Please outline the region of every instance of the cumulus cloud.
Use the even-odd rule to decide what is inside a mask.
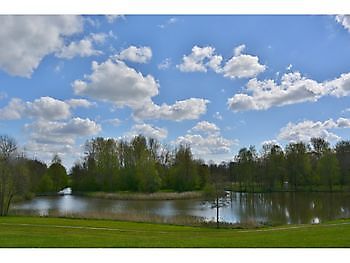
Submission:
[[[39,120],[31,124],[25,124],[25,130],[29,135],[29,140],[25,146],[26,150],[36,155],[47,162],[53,155],[57,153],[72,160],[76,159],[80,155],[81,149],[76,143],[77,138],[81,138],[87,136],[97,135],[101,130],[101,126],[88,118],[84,119],[80,118],[73,118],[68,121],[55,121]]]
[[[326,94],[327,92],[321,84],[313,80],[305,78],[298,71],[293,73],[288,73],[283,75],[280,84],[278,84],[273,80],[268,80],[260,81],[255,78],[249,81],[246,86],[247,90],[251,95],[242,93],[234,95],[233,97],[228,100],[228,105],[233,111],[254,110],[262,110],[267,109],[273,106],[280,106],[302,102],[309,101],[317,101],[322,96]]]
[[[337,15],[335,18],[338,23],[340,24],[346,29],[350,32],[350,15]]]
[[[237,144],[239,142],[236,140],[230,140],[225,138],[221,136],[219,128],[215,124],[205,121],[201,121],[194,126],[186,135],[178,137],[174,142],[176,144],[190,145],[193,152],[195,154],[202,158],[204,158],[209,155],[224,154],[230,152],[232,146]],[[197,134],[191,134],[196,131],[199,133]]]
[[[131,138],[141,134],[142,135],[149,138],[153,138],[158,140],[160,141],[166,138],[168,134],[168,133],[167,129],[154,126],[144,123],[142,124],[135,124],[131,129],[131,131],[126,134],[127,139],[128,138]]]
[[[237,93],[231,98],[229,98],[227,103],[230,109],[236,112],[248,110],[264,110],[276,106],[281,106],[304,102],[315,102],[320,98],[327,95],[338,97],[349,96],[350,94],[350,73],[341,74],[340,77],[322,82],[318,82],[314,80],[302,76],[300,72],[291,72],[282,75],[280,83],[276,83],[276,81],[271,79],[261,81],[254,78],[249,81],[246,86],[246,93]]]
[[[65,15],[61,16],[12,16],[4,15],[0,17],[0,40],[0,68],[10,75],[24,77],[30,77],[36,68],[39,66],[40,62],[46,55],[57,52],[63,46],[65,37],[73,35],[82,31],[83,27],[83,21],[81,17]]]
[[[101,126],[93,121],[89,119],[82,119],[77,117],[72,119],[67,122],[57,121],[48,121],[40,120],[31,124],[27,124],[25,127],[26,129],[31,131],[31,136],[29,137],[37,143],[46,144],[67,144],[71,145],[75,143],[75,139],[79,136],[83,136],[94,135],[101,131]]]
[[[208,67],[212,68],[215,72],[215,70],[219,70],[222,59],[222,57],[220,56],[214,55],[215,49],[215,48],[208,46],[205,47],[193,46],[191,54],[183,56],[181,64],[176,66],[180,71],[185,72],[206,72]]]
[[[190,131],[195,132],[203,132],[207,134],[214,134],[220,131],[219,127],[216,124],[208,122],[209,121],[200,121],[202,122],[198,122]]]
[[[222,72],[224,76],[232,79],[237,78],[248,78],[257,76],[261,72],[265,71],[266,66],[259,63],[259,57],[245,54],[242,54],[245,48],[245,45],[240,45],[234,49],[234,56],[227,61],[223,67]]]
[[[0,120],[13,120],[20,119],[22,116],[22,112],[24,111],[25,107],[22,100],[18,98],[13,98],[15,99],[11,99],[8,105],[3,108],[0,109]]]
[[[65,101],[58,100],[51,97],[40,97],[42,98],[36,99],[32,102],[29,101],[25,102],[18,98],[11,99],[8,105],[0,109],[0,119],[5,120],[14,120],[23,118],[27,117],[48,120],[60,120],[69,118],[71,114],[70,108],[83,107],[90,107],[92,104],[86,100],[82,99],[73,99]]]
[[[106,40],[107,35],[103,33],[98,33],[100,34],[92,34],[79,41],[73,41],[67,45],[63,46],[62,47],[57,53],[56,51],[56,56],[60,58],[71,59],[77,56],[83,57],[96,56],[103,54],[103,52],[99,50],[94,49],[94,43],[102,43]]]
[[[215,48],[209,46],[203,47],[193,46],[191,54],[183,56],[181,64],[176,66],[180,71],[187,72],[206,72],[210,67],[214,72],[225,75],[224,76],[232,79],[237,78],[243,78],[254,77],[265,70],[266,66],[259,63],[259,60],[257,56],[242,54],[245,48],[245,44],[234,48],[234,56],[232,57],[221,66],[224,58],[220,55],[215,54]]]
[[[144,47],[142,47],[131,46],[121,51],[116,57],[121,60],[125,60],[137,63],[148,63],[152,57],[152,51],[150,47],[142,46]]]
[[[69,106],[73,108],[82,107],[87,108],[91,107],[95,105],[95,103],[93,103],[85,99],[70,99],[65,101]]]
[[[296,123],[289,122],[286,126],[281,129],[279,134],[277,138],[279,140],[291,141],[292,142],[303,141],[307,142],[313,137],[321,137],[329,141],[337,141],[341,139],[339,136],[329,130],[340,128],[350,128],[350,119],[339,118],[336,120],[330,119],[323,122],[321,121],[312,121],[308,120]]]
[[[191,98],[186,100],[176,101],[174,105],[169,105],[164,103],[160,106],[153,103],[149,103],[144,105],[143,107],[135,108],[133,115],[136,120],[141,119],[163,119],[177,121],[198,119],[202,115],[206,113],[207,107],[209,100],[198,98]]]
[[[134,69],[129,67],[123,62],[118,60],[114,62],[109,59],[108,60],[99,64],[96,61],[92,62],[92,74],[85,76],[85,80],[78,80],[74,81],[73,86],[75,93],[79,95],[84,95],[104,101],[110,101],[121,107],[125,106],[136,107],[150,102],[150,98],[158,94],[158,89],[159,85],[151,75],[144,76]]]
[[[341,74],[340,77],[333,80],[324,82],[324,87],[328,92],[330,95],[338,97],[349,96],[350,94],[350,73],[344,73],[346,74]]]
[[[172,106],[167,104],[157,105],[152,101],[152,97],[158,95],[159,83],[150,75],[145,76],[138,72],[134,69],[129,67],[123,62],[118,60],[114,61],[110,59],[100,64],[92,62],[92,75],[85,75],[85,80],[75,80],[72,85],[76,94],[88,96],[95,99],[111,102],[120,107],[127,106],[132,108],[134,118],[139,120],[144,119],[165,119],[179,121],[189,119],[195,119],[206,112],[206,104],[210,102],[204,99],[192,98],[175,102]]]

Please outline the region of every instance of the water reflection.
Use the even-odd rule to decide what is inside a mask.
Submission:
[[[341,218],[350,217],[350,193],[240,193],[230,193],[225,197],[227,205],[220,209],[220,218],[224,221],[234,223],[239,222],[244,223],[255,222],[276,224],[319,223],[323,221]],[[194,216],[203,217],[208,220],[215,220],[216,212],[210,202],[206,202],[199,200],[177,200],[155,201],[145,201],[111,200],[65,195],[66,196],[44,197],[38,197],[30,201],[16,204],[11,208],[14,210],[26,211],[36,213],[40,215],[46,215],[52,212],[61,214],[78,213],[120,213],[153,214],[167,217],[182,216]]]

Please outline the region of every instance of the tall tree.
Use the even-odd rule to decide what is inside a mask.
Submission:
[[[340,174],[339,162],[338,161],[335,154],[330,151],[327,152],[321,157],[318,163],[317,171],[320,177],[322,184],[327,186],[330,191],[332,191],[334,186],[335,185],[339,184]]]
[[[14,139],[6,135],[2,135],[0,138],[0,216],[7,215],[12,201],[15,195],[23,195],[27,192],[28,182],[28,172],[25,165],[25,159],[19,156],[17,152],[17,145]]]
[[[286,165],[288,177],[288,183],[291,184],[294,190],[298,190],[300,186],[310,185],[311,164],[310,161],[309,156],[307,152],[309,147],[303,142],[299,142],[297,143],[291,143],[286,146]]]
[[[51,164],[47,171],[47,175],[51,178],[53,185],[53,190],[56,192],[68,186],[68,180],[67,173],[65,168],[61,163],[61,159],[56,153],[53,157]]]
[[[342,186],[346,185],[350,185],[350,141],[341,141],[336,144],[335,148],[336,156],[339,162],[340,170],[340,183]]]

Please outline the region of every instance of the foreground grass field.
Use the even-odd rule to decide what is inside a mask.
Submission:
[[[318,225],[294,225],[256,229],[221,229],[142,223],[125,222],[102,220],[89,220],[54,218],[24,217],[1,217],[0,222],[0,247],[134,247],[251,247],[350,247],[350,220],[340,220]]]

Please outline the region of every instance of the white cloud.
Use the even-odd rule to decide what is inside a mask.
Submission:
[[[31,124],[26,124],[25,129],[31,132],[30,138],[37,143],[46,144],[65,144],[74,145],[76,137],[81,136],[95,135],[101,131],[101,126],[93,121],[87,118],[83,119],[77,117],[72,119],[67,122],[64,122],[40,120]]]
[[[247,90],[251,95],[243,93],[239,93],[228,99],[228,105],[233,111],[256,110],[264,110],[274,106],[280,106],[309,101],[317,101],[322,96],[326,95],[328,91],[322,84],[310,79],[304,78],[298,71],[293,73],[287,73],[282,76],[281,83],[277,84],[274,80],[268,80],[260,81],[255,78],[249,81],[246,86]]]
[[[148,63],[152,57],[152,51],[150,47],[142,46],[144,47],[142,47],[131,46],[121,51],[116,57],[121,60],[125,60],[137,63]]]
[[[340,24],[346,29],[350,32],[350,15],[337,15],[335,18],[338,23]]]
[[[264,145],[279,145],[280,147],[280,145],[276,139],[271,139],[273,140],[266,140],[261,143],[262,147]]]
[[[265,71],[266,66],[259,63],[259,57],[245,54],[242,54],[245,48],[245,45],[240,45],[234,49],[234,56],[226,62],[222,70],[224,76],[232,79],[237,78],[248,78],[257,76],[261,72]]]
[[[56,152],[61,156],[65,157],[67,162],[70,160],[72,164],[81,154],[82,150],[80,146],[76,145],[77,139],[98,134],[101,130],[101,126],[90,119],[73,118],[68,121],[55,121],[39,120],[31,124],[25,124],[25,130],[29,135],[29,141],[25,144],[25,149],[45,161],[49,161]]]
[[[51,97],[40,97],[42,98],[36,99],[32,102],[24,102],[20,99],[16,98],[11,99],[8,105],[1,109],[0,110],[0,119],[5,120],[12,120],[19,119],[27,117],[31,118],[35,118],[43,120],[60,120],[69,118],[71,115],[70,109],[78,107],[89,107],[93,104],[86,100],[80,99],[73,99],[65,101],[58,100]]]
[[[203,136],[199,134],[186,134],[185,136],[181,136],[176,139],[175,143],[178,144],[190,145],[192,150],[194,154],[204,157],[205,155],[220,154],[229,153],[232,145],[237,143],[234,141],[223,138],[222,136],[216,135]]]
[[[72,35],[82,31],[83,27],[83,21],[81,17],[65,15],[63,16],[28,16],[12,16],[4,15],[0,17],[0,68],[11,75],[25,77],[30,77],[34,71],[39,65],[41,60],[47,55],[58,51],[63,45],[64,41],[64,37]]]
[[[223,118],[221,114],[219,113],[221,112],[215,112],[215,114],[213,114],[213,118],[220,120],[224,119]]]
[[[200,121],[202,122],[198,122],[190,131],[195,132],[202,132],[206,134],[214,134],[219,132],[220,130],[218,126],[216,124],[208,122],[209,121]]]
[[[143,107],[135,108],[133,115],[136,120],[141,119],[163,119],[177,121],[198,119],[202,115],[206,113],[207,108],[206,104],[209,103],[209,100],[197,98],[191,98],[186,100],[176,101],[174,105],[169,105],[164,103],[160,106],[153,103],[145,104]]]
[[[165,119],[179,121],[189,119],[196,119],[202,114],[206,113],[206,104],[210,102],[204,99],[192,98],[175,102],[173,105],[163,104],[159,106],[152,101],[152,97],[158,95],[158,91],[159,85],[151,75],[144,76],[134,69],[127,66],[124,62],[118,60],[114,62],[110,59],[100,64],[92,62],[92,75],[85,75],[85,80],[78,80],[74,81],[73,86],[75,93],[81,95],[85,95],[99,100],[112,102],[119,107],[127,106],[132,108],[134,118],[138,120],[145,119]]]
[[[123,15],[107,15],[105,16],[106,18],[108,23],[114,23],[116,20],[121,19],[125,19],[125,16]]]
[[[20,119],[22,116],[22,112],[24,111],[25,107],[22,100],[17,98],[12,98],[14,99],[11,99],[8,105],[3,108],[0,109],[0,120],[13,120]]]
[[[181,64],[176,66],[180,71],[187,72],[207,72],[208,68],[210,68],[215,72],[219,74],[223,74],[224,76],[232,79],[237,78],[242,78],[253,77],[266,70],[266,66],[259,63],[259,59],[257,56],[253,56],[241,53],[245,50],[245,45],[240,45],[234,49],[234,56],[232,57],[222,66],[223,56],[215,54],[215,48],[208,46],[205,47],[193,46],[191,54],[183,56]]]
[[[164,59],[161,63],[158,64],[158,69],[162,70],[166,70],[166,69],[170,68],[170,67],[172,63],[170,58],[168,58]]]
[[[148,138],[152,138],[156,139],[160,141],[166,138],[168,133],[168,131],[164,128],[162,128],[143,123],[144,124],[135,124],[131,129],[131,131],[126,134],[127,139],[128,138],[131,138],[141,134],[142,135]]]
[[[180,71],[185,72],[205,72],[207,71],[207,67],[210,67],[215,70],[218,70],[222,60],[221,56],[214,55],[215,49],[215,48],[208,46],[204,47],[194,46],[190,55],[184,55],[182,59],[182,63],[181,64],[176,66]]]
[[[230,140],[225,138],[221,136],[219,128],[215,124],[205,121],[201,121],[196,124],[186,135],[178,137],[173,143],[177,145],[190,145],[193,153],[201,158],[205,158],[210,155],[225,154],[230,153],[231,147],[238,144],[238,140]],[[196,131],[200,134],[191,134]]]
[[[74,41],[64,46],[57,52],[56,51],[56,56],[60,58],[71,59],[77,56],[83,57],[96,56],[103,54],[103,52],[95,49],[93,48],[94,43],[102,43],[106,40],[107,35],[103,33],[100,33],[96,34],[91,34],[78,42]]]
[[[236,112],[248,110],[264,110],[276,106],[281,106],[305,102],[315,102],[320,98],[327,95],[338,97],[349,96],[350,94],[350,73],[341,74],[340,77],[322,82],[318,82],[314,80],[302,76],[300,72],[291,72],[282,75],[280,84],[276,83],[276,81],[271,79],[261,81],[254,78],[249,81],[246,86],[246,93],[237,93],[231,98],[229,98],[227,103],[230,109]]]
[[[333,80],[324,82],[324,86],[325,88],[329,93],[329,94],[337,97],[341,97],[350,95],[350,73],[344,73],[346,74],[341,74],[341,76],[340,77]]]
[[[323,122],[319,121],[312,121],[308,120],[301,122],[297,123],[293,123],[289,122],[286,126],[281,129],[279,134],[277,138],[278,140],[282,140],[295,142],[300,141],[308,142],[312,137],[321,137],[329,141],[337,141],[341,139],[339,136],[329,130],[340,128],[350,128],[350,119],[340,118],[335,121],[332,119],[327,120]]]
[[[85,95],[99,100],[112,102],[121,107],[126,106],[134,108],[151,102],[151,97],[152,97],[158,94],[158,89],[159,85],[151,75],[144,76],[134,69],[129,67],[122,61],[112,61],[110,59],[100,64],[96,62],[92,62],[92,74],[85,76],[85,80],[78,80],[74,81],[73,86],[75,93],[81,95]]]
[[[85,99],[70,99],[65,101],[70,107],[74,108],[81,107],[88,108],[93,106],[96,105],[96,104],[89,101]]]

